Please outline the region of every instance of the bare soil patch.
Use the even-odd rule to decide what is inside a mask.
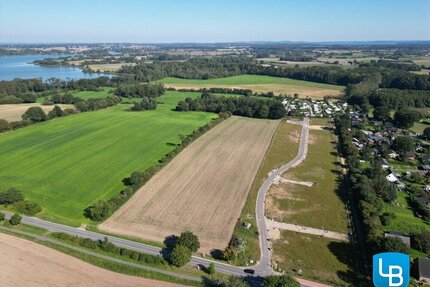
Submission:
[[[120,287],[143,286],[147,287],[176,286],[182,286],[176,284],[120,274],[97,267],[65,254],[42,245],[27,240],[2,233],[0,233],[0,265],[2,269],[0,273],[0,285],[4,287],[21,286],[41,287],[75,286],[109,287],[110,286]]]
[[[42,105],[39,103],[29,103],[27,104],[8,104],[0,105],[0,119],[4,119],[10,122],[11,121],[17,121],[22,119],[21,117],[29,107],[37,106],[41,107],[44,111],[46,114],[54,108],[54,105],[50,105],[48,106]],[[66,105],[60,104],[57,106],[59,106],[63,109],[68,108],[73,108],[73,105]]]
[[[144,186],[119,210],[104,223],[99,226],[104,231],[132,236],[154,241],[163,241],[166,236],[179,233],[185,230],[190,230],[198,235],[201,243],[201,252],[207,252],[214,248],[222,249],[226,247],[234,229],[255,176],[276,129],[279,121],[231,117],[208,132],[193,143],[183,151]]]

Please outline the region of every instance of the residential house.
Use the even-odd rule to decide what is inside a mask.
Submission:
[[[419,281],[425,282],[430,284],[430,259],[422,258],[418,258],[418,277]]]
[[[410,237],[399,231],[386,231],[384,234],[385,237],[391,237],[400,239],[404,244],[410,248]]]

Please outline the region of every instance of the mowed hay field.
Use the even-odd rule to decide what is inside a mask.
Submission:
[[[23,286],[39,287],[52,286],[66,286],[121,287],[144,286],[148,287],[175,286],[184,286],[176,284],[120,274],[100,268],[45,246],[20,238],[0,233],[0,265],[3,269],[0,273],[0,284],[2,287]]]
[[[14,187],[23,190],[26,198],[41,205],[43,210],[40,216],[47,219],[74,225],[90,221],[83,217],[83,210],[99,199],[106,199],[118,193],[124,187],[122,181],[134,171],[141,171],[157,163],[164,155],[173,150],[180,141],[180,135],[187,135],[218,116],[212,113],[198,112],[176,112],[171,110],[177,102],[188,97],[197,97],[200,93],[168,92],[157,100],[161,101],[156,110],[139,112],[124,111],[130,105],[119,105],[108,109],[78,114],[45,122],[0,135],[0,191]]]
[[[279,121],[244,118],[233,116],[215,127],[194,142],[184,150],[171,162],[157,174],[130,199],[125,205],[99,227],[104,231],[137,237],[153,241],[163,241],[166,236],[180,233],[186,230],[190,230],[197,234],[201,243],[201,252],[207,252],[214,248],[224,249],[227,245],[256,174],[278,125]]]
[[[54,105],[45,106],[38,103],[26,103],[24,104],[8,104],[0,105],[0,119],[4,119],[10,122],[13,121],[17,121],[22,120],[22,116],[28,108],[36,106],[41,107],[44,111],[46,114],[54,108]],[[73,105],[61,105],[61,104],[57,106],[59,106],[63,109],[68,108],[73,108]]]
[[[342,86],[297,80],[286,78],[266,76],[256,75],[242,75],[236,76],[205,80],[179,79],[170,77],[160,80],[166,87],[183,88],[192,88],[196,89],[200,88],[219,87],[246,89],[250,89],[256,92],[268,92],[272,91],[276,94],[285,94],[292,95],[296,93],[301,97],[307,97],[315,99],[321,99],[325,96],[332,96],[337,97],[343,94],[344,87]]]

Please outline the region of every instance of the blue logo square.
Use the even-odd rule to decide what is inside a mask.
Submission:
[[[373,282],[376,287],[407,287],[409,283],[410,277],[410,260],[409,255],[393,252],[388,252],[386,253],[380,253],[373,256]]]

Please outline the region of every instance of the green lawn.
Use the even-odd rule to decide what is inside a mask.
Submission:
[[[174,147],[170,143],[179,144],[179,134],[186,135],[215,118],[215,114],[200,112],[181,113],[172,111],[177,102],[189,96],[196,97],[200,93],[168,92],[158,100],[162,103],[154,111],[134,112],[125,111],[128,105],[120,105],[107,109],[94,112],[83,113],[42,123],[0,135],[0,161],[2,165],[0,172],[0,191],[13,186],[23,190],[27,198],[40,204],[44,210],[41,216],[45,218],[78,226],[82,222],[88,222],[82,215],[83,209],[98,199],[106,199],[119,192],[123,187],[122,180],[136,170],[143,170],[153,165]]]
[[[317,236],[287,231],[282,231],[280,239],[274,241],[273,247],[274,253],[273,259],[277,262],[277,267],[285,271],[293,272],[301,269],[303,277],[309,279],[329,284],[333,286],[355,286],[355,277],[353,257],[352,250],[348,243],[333,240]]]
[[[113,95],[114,94],[109,92],[113,90],[111,89],[113,88],[105,87],[100,91],[79,91],[74,93],[73,92],[74,96],[84,99],[95,98],[103,98],[109,95]]]
[[[256,75],[238,75],[240,76],[235,76],[205,80],[184,79],[169,77],[162,79],[160,82],[168,84],[198,85],[212,84],[215,85],[250,85],[273,84],[296,85],[307,87],[325,88],[328,89],[334,89],[339,91],[343,91],[344,87],[342,86],[327,84],[305,81],[286,78],[266,76]]]
[[[393,204],[386,204],[386,211],[396,213],[396,218],[387,228],[387,230],[396,230],[401,231],[407,234],[410,234],[424,230],[430,231],[430,225],[423,220],[415,216],[412,209],[409,204],[407,200],[408,196],[406,192],[397,192],[397,201]]]
[[[275,219],[290,223],[345,233],[348,232],[345,206],[341,198],[342,195],[338,188],[340,176],[340,168],[336,154],[336,138],[331,131],[315,130],[310,130],[310,141],[307,158],[298,166],[286,172],[283,176],[284,178],[315,183],[312,187],[294,184],[280,184],[279,187],[283,190],[281,196],[277,196],[274,192],[274,202],[278,211],[274,209],[268,215]]]

